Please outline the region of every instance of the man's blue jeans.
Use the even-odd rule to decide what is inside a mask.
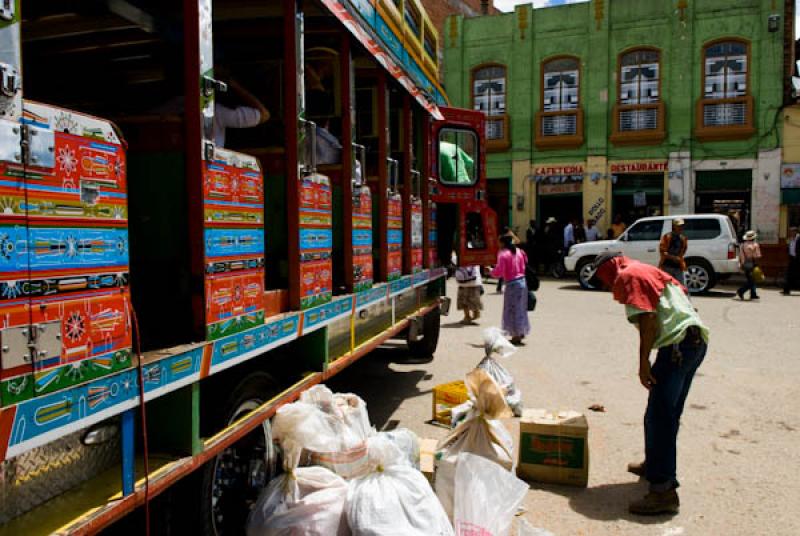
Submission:
[[[672,345],[659,349],[656,360],[652,368],[652,373],[657,383],[651,388],[644,421],[645,439],[646,479],[650,482],[650,491],[661,492],[678,487],[676,472],[677,436],[681,417],[687,396],[696,371],[704,359],[708,345],[700,338],[689,334],[676,348]]]

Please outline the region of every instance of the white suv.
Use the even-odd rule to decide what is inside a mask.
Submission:
[[[661,237],[672,230],[672,220],[680,218],[685,220],[684,234],[688,237],[688,248],[685,258],[687,266],[686,285],[691,293],[700,293],[710,290],[720,280],[740,271],[737,257],[738,253],[738,244],[735,231],[731,221],[727,216],[714,214],[698,214],[643,218],[636,221],[616,240],[597,241],[578,244],[571,247],[564,261],[567,270],[575,272],[581,286],[586,289],[593,289],[589,281],[593,274],[590,264],[596,256],[607,251],[620,252],[629,257],[656,266],[660,261],[659,246]]]

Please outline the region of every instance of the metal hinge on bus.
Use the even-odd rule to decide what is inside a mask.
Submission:
[[[19,90],[21,84],[18,70],[15,65],[0,62],[0,94],[9,98],[13,98]],[[4,17],[0,16],[0,20]]]
[[[30,125],[22,125],[23,131],[22,146],[24,158],[26,164],[38,167],[53,168],[55,165],[55,136],[54,131],[46,128],[42,128]]]
[[[10,21],[14,19],[15,15],[16,1],[14,0],[3,0],[0,4],[0,19]]]
[[[475,199],[479,201],[482,201],[486,199],[486,192],[483,190],[478,189],[480,190],[476,190],[475,195]]]

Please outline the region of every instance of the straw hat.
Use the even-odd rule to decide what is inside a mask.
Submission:
[[[743,239],[745,241],[752,241],[756,239],[757,235],[756,231],[752,230],[749,230],[744,234]]]
[[[548,218],[545,223],[548,224],[557,223],[557,222],[556,218],[551,216],[551,217]]]
[[[675,218],[673,221],[673,225],[674,227],[681,226],[681,227],[685,225],[685,220],[681,218]]]

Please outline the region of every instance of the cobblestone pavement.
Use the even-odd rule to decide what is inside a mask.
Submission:
[[[627,503],[643,494],[646,486],[624,470],[627,462],[643,459],[642,418],[647,394],[637,381],[637,333],[625,320],[623,307],[614,302],[609,293],[581,291],[571,280],[543,281],[537,311],[532,316],[533,332],[522,349],[504,363],[516,377],[527,407],[586,411],[590,426],[590,476],[588,490],[532,483],[524,504],[527,521],[560,535],[717,535],[800,534],[800,447],[800,294],[785,298],[775,289],[763,289],[761,302],[739,302],[732,290],[723,288],[693,300],[711,331],[709,352],[688,398],[679,439],[679,468],[681,513],[675,517],[638,518],[627,514]],[[408,363],[404,345],[382,349],[346,370],[330,384],[335,390],[356,392],[366,399],[373,423],[380,429],[408,427],[423,437],[443,438],[447,431],[431,424],[431,390],[435,385],[462,378],[483,357],[481,329],[500,323],[502,298],[488,282],[484,298],[485,310],[477,326],[460,326],[458,310],[444,318],[438,352],[431,363]],[[607,413],[594,413],[586,409],[593,404],[603,404]],[[517,436],[516,421],[509,422],[513,436]],[[447,286],[455,304],[455,286]]]

